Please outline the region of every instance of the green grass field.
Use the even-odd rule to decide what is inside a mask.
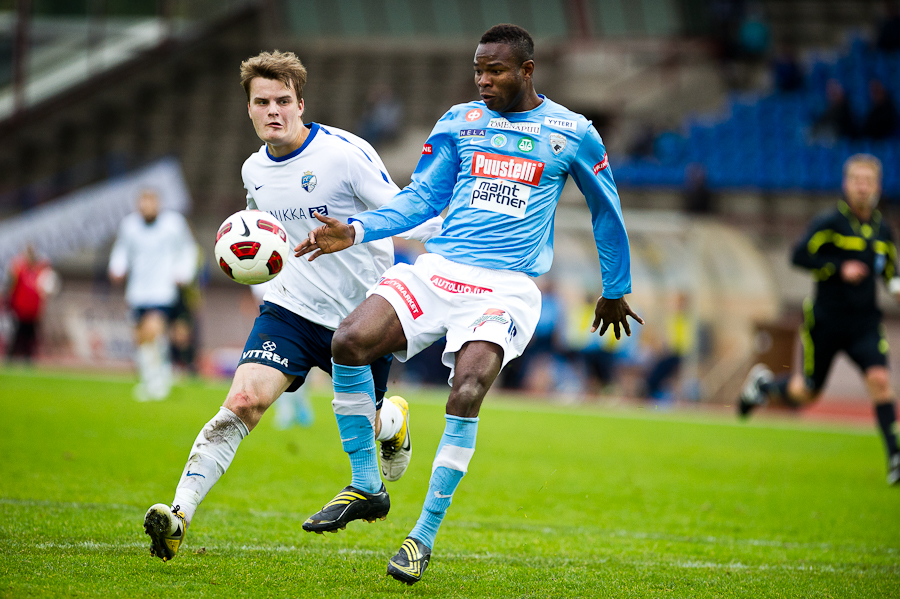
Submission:
[[[885,485],[881,443],[873,431],[768,421],[739,424],[724,416],[569,407],[489,396],[482,411],[477,450],[438,537],[431,565],[420,583],[409,588],[385,576],[385,567],[418,516],[443,422],[444,392],[407,391],[412,411],[413,462],[404,479],[389,486],[393,506],[386,522],[354,522],[337,535],[304,534],[300,524],[349,481],[349,464],[341,448],[327,396],[314,396],[317,420],[311,429],[275,430],[269,413],[242,445],[231,468],[201,506],[178,557],[168,564],[151,557],[141,523],[149,504],[170,501],[193,438],[225,398],[226,385],[197,382],[181,385],[168,402],[143,404],[132,401],[130,378],[94,378],[0,369],[0,409],[4,420],[0,457],[0,597],[400,597],[900,597],[900,489]]]

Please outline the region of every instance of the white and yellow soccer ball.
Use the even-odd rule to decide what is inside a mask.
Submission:
[[[220,268],[232,279],[239,283],[250,285],[261,283],[273,279],[283,268],[290,251],[286,232],[282,224],[268,213],[256,210],[242,210],[228,217],[222,224],[217,233],[214,253]]]

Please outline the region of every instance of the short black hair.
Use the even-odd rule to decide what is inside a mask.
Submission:
[[[528,32],[522,27],[512,24],[499,24],[492,27],[483,34],[480,40],[479,44],[502,43],[511,46],[514,54],[521,64],[526,61],[534,59],[534,43],[532,38]]]

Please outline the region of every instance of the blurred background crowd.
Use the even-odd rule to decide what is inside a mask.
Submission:
[[[0,0],[0,276],[4,281],[0,342],[8,359],[63,366],[128,370],[134,361],[133,327],[119,288],[110,286],[106,273],[115,230],[147,186],[158,192],[164,208],[184,213],[200,246],[198,276],[182,290],[185,321],[172,333],[173,355],[182,375],[230,376],[258,308],[248,289],[227,280],[210,260],[216,229],[225,217],[245,206],[240,165],[260,144],[250,125],[237,73],[242,59],[273,48],[295,51],[309,69],[305,118],[353,131],[375,144],[397,184],[407,184],[430,127],[451,104],[477,99],[470,64],[480,33],[498,22],[512,22],[529,29],[536,41],[536,90],[592,119],[606,142],[632,244],[634,294],[629,300],[648,323],[628,339],[591,335],[592,309],[603,287],[584,201],[573,184],[565,189],[556,217],[554,269],[538,281],[545,295],[538,330],[526,354],[503,372],[502,386],[576,402],[606,396],[730,403],[750,363],[761,358],[777,369],[789,368],[802,298],[810,291],[809,276],[788,267],[789,248],[811,217],[840,198],[841,163],[853,153],[871,152],[885,163],[882,211],[894,223],[899,192],[900,9],[895,1],[869,0]],[[410,383],[445,384],[447,373],[435,348],[394,369],[394,379]],[[398,240],[397,260],[412,261],[423,247]],[[889,337],[896,329],[896,311],[887,306]]]

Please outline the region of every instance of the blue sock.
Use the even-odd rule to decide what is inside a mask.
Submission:
[[[446,426],[437,451],[429,484],[428,494],[423,505],[421,514],[415,526],[409,535],[433,549],[437,532],[452,500],[452,496],[467,470],[468,465],[474,452],[477,433],[478,418],[468,418],[446,415]]]
[[[378,492],[382,486],[378,464],[374,430],[375,408],[373,379],[370,366],[348,366],[332,362],[332,375],[335,398],[332,403],[336,418],[344,451],[349,455],[352,476],[351,485],[360,490],[371,493]]]

